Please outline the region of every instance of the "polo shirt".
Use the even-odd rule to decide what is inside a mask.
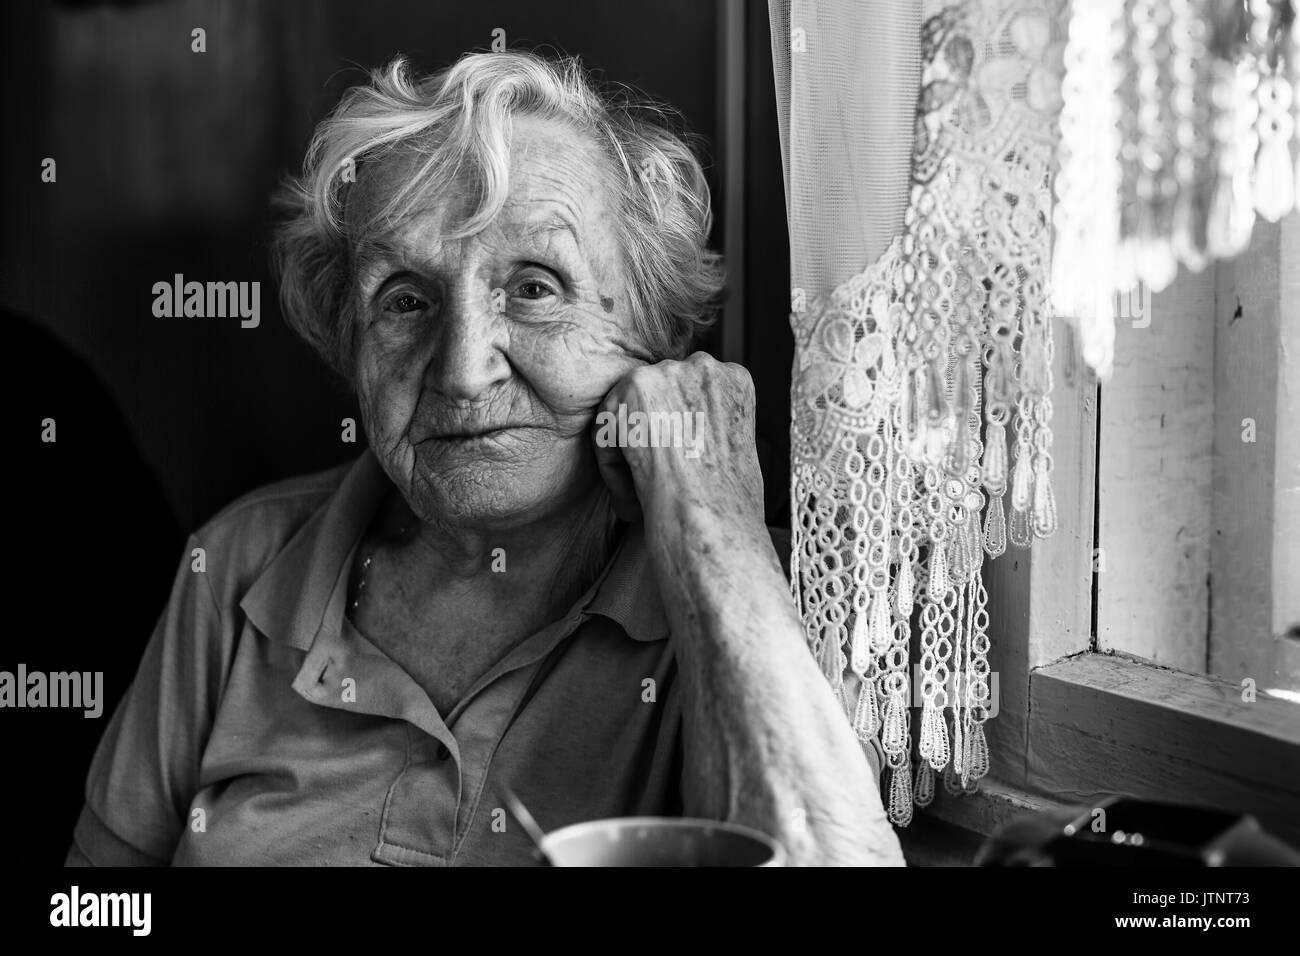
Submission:
[[[646,552],[642,525],[629,524],[599,578],[562,618],[526,638],[479,680],[449,714],[440,714],[413,678],[350,625],[345,615],[348,576],[364,533],[391,484],[369,449],[352,464],[266,487],[238,500],[192,536],[131,688],[108,724],[90,769],[68,863],[104,865],[521,865],[537,863],[525,832],[505,810],[503,786],[515,791],[545,830],[602,817],[681,813],[681,708],[667,621]]]

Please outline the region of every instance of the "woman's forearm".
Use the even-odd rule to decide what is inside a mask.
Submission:
[[[750,825],[774,836],[786,847],[792,864],[902,865],[899,843],[886,817],[871,766],[806,645],[800,623],[765,527],[759,522],[735,519],[687,502],[678,502],[647,530],[683,679],[684,787],[687,813]]]

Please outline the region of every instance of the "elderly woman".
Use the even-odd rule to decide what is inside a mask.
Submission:
[[[900,864],[869,760],[808,650],[762,515],[751,381],[745,371],[689,349],[721,286],[721,262],[708,248],[709,191],[694,156],[654,107],[598,93],[576,64],[519,53],[479,53],[431,77],[416,78],[400,59],[351,92],[317,130],[275,246],[287,319],[356,390],[370,448],[349,466],[253,491],[193,535],[132,689],[110,722],[92,765],[69,862],[97,864],[516,864],[534,860],[527,837],[501,809],[512,788],[547,828],[611,815],[670,814],[738,821],[776,836],[795,863]],[[600,412],[699,424],[688,442],[654,441],[641,428],[594,430]]]

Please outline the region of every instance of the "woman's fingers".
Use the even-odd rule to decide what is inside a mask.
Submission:
[[[670,360],[630,370],[607,394],[596,416],[593,433],[602,472],[615,495],[623,495],[627,507],[626,489],[630,481],[641,509],[652,507],[655,499],[711,502],[761,512],[761,483],[754,446],[754,399],[752,381],[743,367],[718,361],[701,351],[682,361]]]

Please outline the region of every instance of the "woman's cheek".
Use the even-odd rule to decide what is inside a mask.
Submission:
[[[552,327],[514,331],[511,338],[512,360],[536,393],[558,417],[572,419],[575,429],[585,426],[606,394],[623,376],[640,362],[614,343],[577,328],[560,329]]]
[[[395,361],[381,349],[366,349],[358,358],[357,393],[364,423],[373,442],[383,450],[391,450],[402,441],[419,399],[419,378],[411,374],[402,360]]]

